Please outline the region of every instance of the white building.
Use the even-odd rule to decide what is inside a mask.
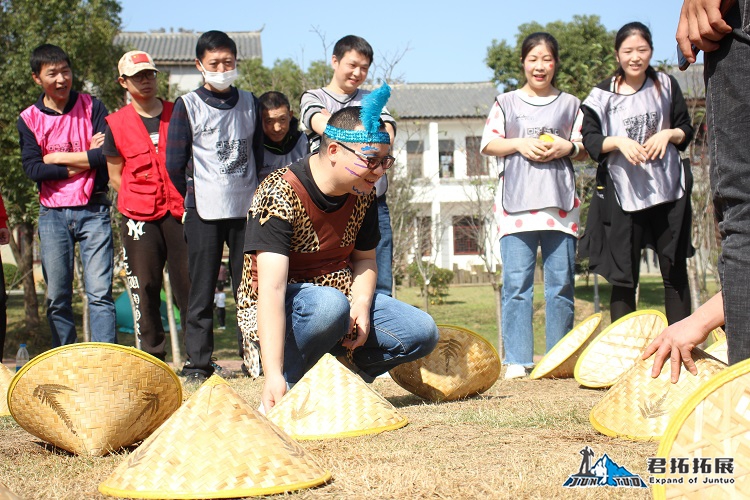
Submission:
[[[147,32],[121,32],[114,38],[114,43],[121,46],[126,50],[142,50],[151,55],[158,69],[170,73],[170,85],[176,85],[180,95],[195,89],[203,84],[202,76],[195,66],[195,53],[196,43],[202,32],[179,30],[175,32],[162,30]],[[245,59],[262,58],[260,31],[247,31],[243,32],[226,32],[237,45],[237,58],[238,62]]]
[[[479,225],[492,235],[485,239],[492,244],[483,250],[490,258],[490,262],[499,262],[499,241],[496,236],[497,230],[491,215],[494,188],[497,183],[497,169],[495,159],[481,156],[479,152],[481,137],[487,116],[498,92],[492,82],[475,83],[395,84],[387,107],[396,117],[398,126],[394,149],[400,170],[393,174],[414,176],[415,195],[411,203],[418,209],[418,224],[427,229],[432,240],[431,249],[424,253],[439,267],[450,269],[480,269],[485,267],[479,253],[484,245],[477,236]]]

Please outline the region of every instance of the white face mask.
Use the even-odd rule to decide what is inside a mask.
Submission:
[[[221,91],[228,89],[237,78],[238,76],[237,68],[223,72],[211,72],[206,70],[200,62],[201,67],[203,70],[204,81],[209,84],[214,88]]]

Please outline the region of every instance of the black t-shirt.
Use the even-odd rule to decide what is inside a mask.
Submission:
[[[161,114],[155,117],[146,117],[140,116],[149,135],[158,152],[159,134],[159,130]],[[117,157],[121,156],[116,146],[114,137],[108,124],[106,127],[104,142],[102,146],[102,151],[105,156]]]
[[[262,227],[257,218],[249,218],[247,225],[244,250],[247,253],[254,253],[258,251],[268,251],[288,256],[292,237],[292,224],[277,217],[270,217]],[[323,193],[315,183],[312,177],[308,156],[290,166],[290,170],[297,176],[317,207],[328,213],[334,212],[344,206],[351,194],[347,194],[339,196],[329,196]],[[355,249],[363,251],[375,249],[380,239],[378,220],[377,203],[373,202],[367,210],[361,227],[355,241]]]

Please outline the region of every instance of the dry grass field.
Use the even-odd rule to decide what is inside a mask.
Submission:
[[[595,452],[597,458],[606,452],[615,462],[647,480],[646,459],[656,453],[657,443],[640,443],[603,436],[594,430],[588,420],[589,412],[604,392],[580,388],[574,380],[500,380],[483,396],[457,402],[429,404],[402,389],[387,377],[375,381],[372,387],[392,402],[410,422],[406,427],[381,434],[354,438],[301,442],[333,476],[333,480],[324,486],[287,495],[300,499],[339,498],[371,499],[376,498],[440,499],[455,498],[544,498],[650,498],[650,491],[607,487],[571,489],[561,487],[568,476],[577,472],[581,461],[580,450],[588,444]],[[124,458],[126,452],[101,458],[75,456],[45,444],[19,427],[10,417],[0,417],[0,481],[21,497],[28,499],[84,499],[107,498],[98,493],[97,487]],[[262,380],[229,379],[232,387],[252,405],[258,404]],[[196,467],[205,460],[222,461],[221,456],[196,456]]]

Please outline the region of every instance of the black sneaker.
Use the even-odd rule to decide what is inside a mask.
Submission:
[[[207,380],[207,376],[200,372],[193,372],[185,375],[185,385],[200,385]]]

